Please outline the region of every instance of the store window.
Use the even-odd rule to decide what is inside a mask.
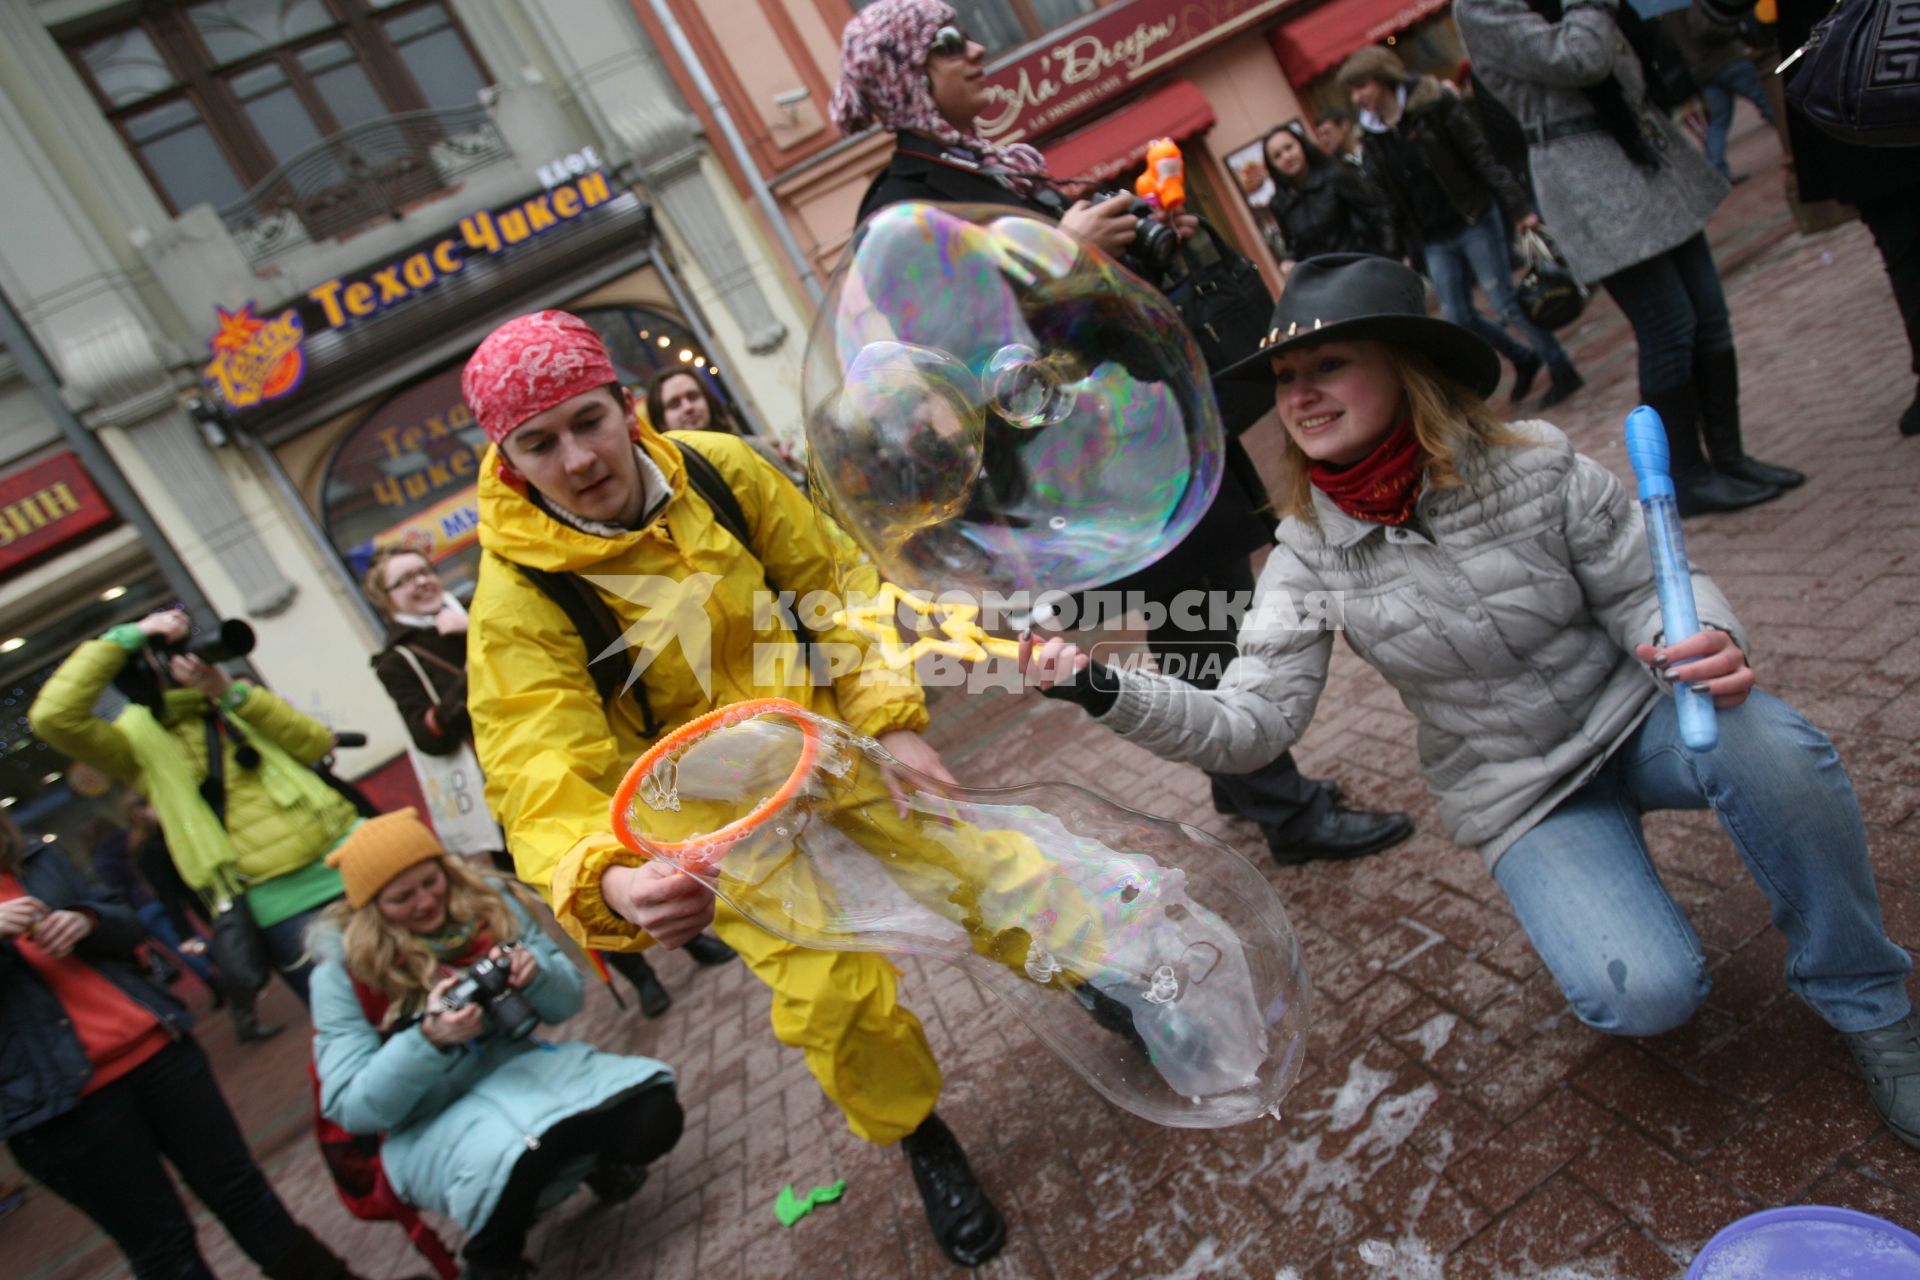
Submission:
[[[949,0],[962,27],[992,55],[1014,49],[1094,11],[1098,6],[1095,0]],[[874,0],[857,0],[856,9],[863,9]]]
[[[296,160],[316,168],[301,184],[305,198],[380,175],[359,171],[358,152],[312,154],[317,144],[358,126],[414,112],[478,110],[477,93],[489,80],[485,69],[445,0],[204,0],[145,6],[136,18],[67,34],[62,40],[78,71],[154,187],[175,214],[204,201],[226,211],[271,174]],[[397,130],[380,163],[421,167],[438,133],[424,120]],[[335,235],[348,227],[323,226],[319,231]]]
[[[460,394],[461,364],[454,364],[400,391],[378,404],[339,441],[328,464],[321,491],[321,517],[335,548],[358,579],[376,547],[395,544],[414,546],[436,563],[449,590],[463,599],[470,597],[479,562],[477,488],[480,465],[488,444]],[[668,316],[643,308],[598,308],[579,311],[603,337],[621,379],[639,400],[657,370],[685,368],[706,379],[731,409],[735,405],[718,370],[692,332]]]

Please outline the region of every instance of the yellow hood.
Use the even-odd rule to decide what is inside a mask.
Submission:
[[[479,542],[482,547],[510,562],[538,570],[554,572],[581,572],[597,567],[648,537],[647,528],[612,537],[582,532],[558,520],[539,508],[522,489],[508,483],[499,474],[503,461],[498,444],[491,445],[482,459],[478,484]],[[635,420],[639,446],[667,478],[672,497],[669,503],[679,500],[687,489],[686,467],[679,450],[643,421]]]

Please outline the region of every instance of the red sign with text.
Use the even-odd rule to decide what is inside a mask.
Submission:
[[[1055,132],[1067,123],[1136,88],[1170,67],[1258,24],[1299,0],[1133,0],[1101,10],[1080,24],[1063,28],[1024,50],[1011,62],[990,70],[986,86],[993,105],[975,120],[981,137],[1009,143]]]
[[[91,481],[74,453],[64,452],[0,478],[0,573],[11,569],[113,519],[116,514]]]

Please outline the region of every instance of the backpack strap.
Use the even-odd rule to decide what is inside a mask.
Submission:
[[[585,646],[588,669],[604,705],[620,697],[626,677],[618,664],[595,663],[594,659],[617,643],[625,631],[604,601],[586,580],[575,573],[537,569],[516,564],[515,568],[563,611]],[[711,461],[682,441],[672,441],[686,463],[690,487],[708,503],[718,523],[752,555],[752,547],[746,514],[729,483]],[[663,728],[652,710],[644,678],[626,687],[641,711],[643,730],[648,738],[657,737]]]

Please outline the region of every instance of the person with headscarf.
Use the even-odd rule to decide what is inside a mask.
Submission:
[[[805,1053],[810,1070],[860,1139],[903,1146],[939,1246],[956,1265],[979,1266],[1003,1248],[1007,1229],[935,1108],[943,1082],[920,1022],[897,999],[895,969],[879,954],[808,950],[759,927],[672,864],[631,854],[610,832],[610,802],[627,766],[665,733],[719,707],[759,697],[784,697],[877,739],[894,759],[935,780],[953,780],[920,731],[929,723],[924,696],[909,671],[846,669],[819,687],[805,662],[760,661],[760,656],[798,653],[795,633],[777,616],[756,618],[756,598],[769,590],[873,596],[879,580],[846,538],[829,529],[798,489],[736,436],[713,432],[662,433],[639,416],[598,335],[581,318],[547,310],[506,322],[482,342],[463,372],[463,395],[492,444],[479,470],[479,539],[483,552],[468,628],[468,706],[491,809],[504,826],[519,878],[548,897],[558,919],[580,945],[609,952],[681,947],[709,924],[771,991],[774,1036]],[[589,594],[625,643],[634,678],[604,701],[589,664],[600,657],[546,587],[562,580]],[[690,475],[699,467],[725,484],[744,523],[745,539],[734,534]],[[815,630],[814,641],[864,656],[871,640],[836,624]]]
[[[978,135],[974,119],[990,105],[984,89],[984,48],[960,27],[954,8],[943,0],[879,0],[858,12],[842,36],[841,77],[832,101],[833,123],[846,134],[877,126],[895,132],[898,147],[861,201],[860,216],[906,201],[1004,205],[1028,209],[1052,221],[1087,247],[1120,258],[1137,235],[1129,196],[1069,206],[1045,175],[1043,156],[1029,145],[995,143]],[[1257,470],[1236,436],[1271,408],[1258,402],[1239,422],[1223,403],[1221,418],[1229,430],[1225,471],[1215,500],[1191,532],[1155,564],[1098,589],[1130,599],[1137,595],[1161,622],[1150,630],[1147,646],[1164,669],[1191,672],[1194,684],[1210,688],[1221,652],[1231,652],[1239,627],[1212,609],[1205,627],[1170,607],[1177,595],[1197,590],[1221,601],[1249,597],[1253,586],[1250,553],[1272,543],[1269,503]],[[1288,751],[1251,773],[1210,775],[1215,810],[1256,824],[1276,861],[1285,865],[1371,856],[1409,837],[1415,828],[1409,815],[1345,806],[1337,784],[1304,776]],[[1100,345],[1109,354],[1124,347],[1126,334],[1101,334]],[[1189,213],[1171,220],[1183,237],[1199,224]]]

